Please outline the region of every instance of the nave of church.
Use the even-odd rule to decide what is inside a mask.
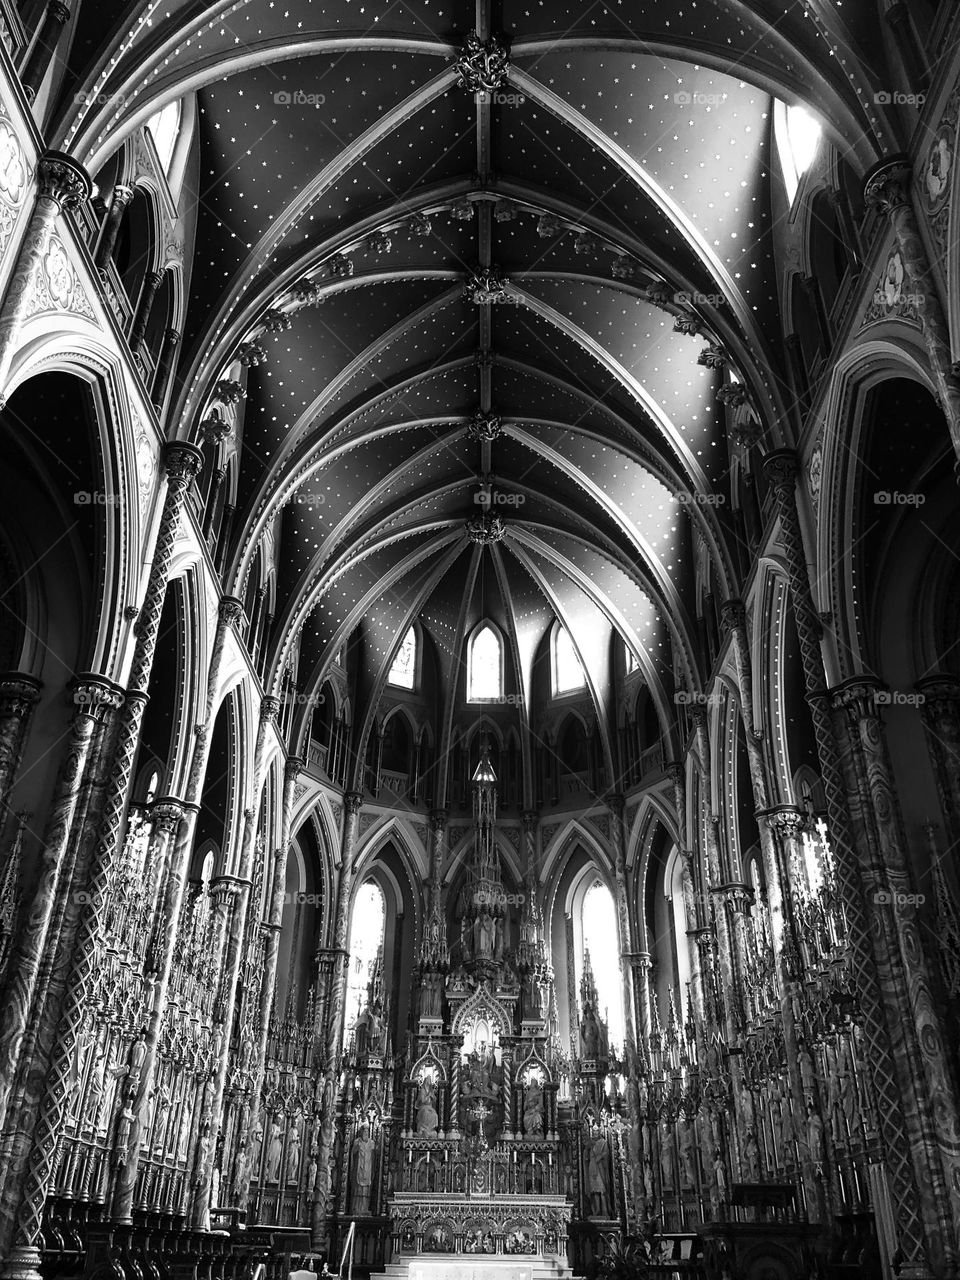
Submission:
[[[949,1280],[960,1275],[960,312],[960,14],[953,0],[595,0],[283,0],[0,0],[0,1280],[280,1280],[322,1272],[403,1280]]]

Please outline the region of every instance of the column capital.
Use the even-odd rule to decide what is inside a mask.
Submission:
[[[296,756],[289,756],[285,762],[284,771],[284,775],[287,780],[295,783],[306,767],[306,762],[302,757]]]
[[[883,161],[871,169],[864,178],[863,189],[864,204],[882,214],[892,214],[897,208],[910,207],[909,189],[911,172],[911,163],[908,156],[901,155]]]
[[[763,465],[765,474],[776,492],[788,489],[792,496],[799,470],[799,461],[796,452],[790,449],[780,449],[772,451],[764,458]]]
[[[363,805],[363,793],[356,791],[349,791],[344,793],[344,800],[345,812],[351,815],[355,815],[359,813]]]
[[[204,459],[201,450],[194,445],[183,441],[167,442],[163,449],[163,465],[169,479],[174,481],[182,479],[191,480],[202,470]]]
[[[279,713],[281,707],[281,703],[280,699],[271,695],[265,695],[262,700],[260,706],[260,719],[262,723],[267,724],[274,721]]]
[[[618,792],[608,794],[605,798],[606,803],[608,807],[615,816],[622,818],[624,814],[626,801],[623,793]]]
[[[521,821],[522,827],[525,833],[530,834],[534,833],[540,820],[540,815],[538,810],[524,810],[521,814]]]
[[[150,806],[149,814],[157,829],[163,834],[175,834],[187,811],[183,804],[177,799],[173,797],[161,797]]]
[[[243,603],[237,596],[223,596],[219,605],[219,617],[228,627],[235,624],[243,614]]]
[[[448,811],[444,809],[434,809],[430,811],[429,820],[432,831],[437,834],[443,834],[449,817]]]
[[[121,687],[101,676],[86,673],[76,676],[69,686],[72,701],[79,712],[84,710],[89,714],[95,714],[99,711],[118,710],[123,705],[125,694]]]
[[[38,160],[37,171],[38,191],[40,196],[54,200],[63,209],[71,209],[90,197],[92,190],[92,181],[84,168],[73,157],[57,151],[48,151]]]
[[[181,331],[174,327],[169,327],[164,330],[163,339],[169,346],[176,346],[180,341],[182,336]]]
[[[135,188],[129,184],[117,183],[113,189],[111,200],[111,205],[123,208],[133,199],[135,192]]]
[[[806,826],[806,817],[802,810],[797,806],[789,804],[783,804],[766,809],[758,810],[756,816],[765,820],[770,828],[777,833],[788,838],[800,839]]]
[[[827,691],[830,708],[835,711],[847,711],[853,713],[857,719],[877,717],[879,704],[891,698],[880,679],[872,675],[864,673],[847,680]]]
[[[0,707],[5,714],[21,719],[26,716],[31,708],[39,701],[42,681],[26,673],[11,673],[0,675]]]
[[[744,628],[746,624],[746,606],[740,598],[729,598],[722,603],[720,607],[721,622],[725,630],[730,631]]]
[[[921,706],[929,702],[960,702],[960,678],[946,673],[937,673],[917,680],[914,687],[917,692],[923,695]]]

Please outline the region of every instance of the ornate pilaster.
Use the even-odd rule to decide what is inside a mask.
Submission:
[[[21,760],[32,713],[40,697],[41,682],[26,673],[11,673],[0,678],[0,812],[4,811],[8,796],[14,785]]]
[[[878,960],[871,947],[839,753],[823,695],[824,669],[820,645],[821,629],[811,595],[796,496],[798,465],[796,454],[786,449],[769,453],[764,463],[780,522],[805,683],[827,802],[830,833],[836,856],[838,884],[844,899],[849,931],[851,975],[859,996],[866,1068],[871,1078],[885,1163],[874,1167],[874,1192],[885,1250],[892,1244],[903,1253],[904,1273],[916,1278],[931,1276],[926,1229],[934,1228],[937,1217],[934,1206],[927,1204],[911,1158],[911,1148],[921,1135],[908,1122],[904,1107],[905,1081],[901,1081],[892,1049],[890,1028],[877,973]]]
[[[89,198],[92,188],[90,179],[83,168],[70,156],[50,151],[41,158],[37,167],[37,193],[35,205],[20,249],[20,253],[0,310],[0,409],[5,402],[5,392],[13,359],[26,313],[42,270],[56,219],[61,212]]]
[[[259,1042],[256,1046],[251,1083],[251,1108],[247,1127],[249,1144],[253,1145],[259,1126],[263,1075],[265,1067],[271,1010],[275,994],[280,935],[286,886],[286,872],[296,785],[305,763],[301,758],[290,757],[285,764],[280,843],[273,854],[272,880],[265,941],[258,1018]],[[249,1192],[249,1176],[253,1168],[252,1159],[244,1152],[239,1152],[238,1169],[247,1171],[248,1176],[244,1184],[236,1187],[238,1206],[244,1209]]]
[[[960,466],[960,387],[951,372],[952,361],[950,335],[910,194],[911,167],[908,158],[902,157],[879,164],[868,174],[864,184],[864,202],[889,217],[911,289],[917,296],[924,337],[942,408],[946,418],[957,461],[956,466]]]
[[[234,1023],[240,967],[244,950],[248,904],[252,880],[267,751],[267,732],[280,710],[279,699],[267,696],[261,702],[250,794],[255,804],[247,810],[236,878],[237,894],[230,917],[221,972],[219,1024],[221,1032],[219,1062],[215,1062],[207,1109],[207,1141],[198,1143],[194,1178],[194,1193],[190,1217],[194,1228],[209,1230],[210,1197],[217,1142],[223,1116],[225,1087],[230,1055],[230,1034]],[[281,885],[280,907],[282,911],[282,892],[285,885]]]
[[[16,1269],[36,1247],[45,1202],[53,1177],[69,1096],[69,1087],[81,1026],[91,988],[109,881],[120,844],[130,787],[132,768],[138,744],[162,610],[180,517],[187,490],[202,462],[201,452],[192,445],[177,443],[167,445],[164,458],[167,475],[167,488],[147,587],[134,630],[136,639],[124,706],[120,713],[118,734],[97,842],[94,852],[70,975],[40,1106],[14,1234],[14,1246],[6,1265]]]
[[[953,676],[935,675],[917,682],[916,688],[921,697],[920,710],[925,729],[929,752],[934,769],[941,806],[947,831],[956,833],[960,828],[960,680]]]
[[[874,939],[885,938],[890,981],[886,1000],[896,1008],[902,1035],[912,1042],[905,1059],[913,1065],[913,1082],[920,1104],[918,1111],[929,1159],[931,1188],[936,1195],[943,1226],[945,1247],[949,1250],[955,1221],[960,1218],[960,1119],[939,1017],[935,1010],[921,937],[918,913],[884,732],[878,709],[879,682],[869,677],[856,677],[832,692],[832,705],[843,725],[849,746],[848,785],[855,784],[854,813],[861,817],[865,882]]]
[[[348,960],[347,943],[354,857],[358,828],[358,820],[363,801],[362,792],[349,792],[344,795],[343,833],[336,905],[333,926],[333,968],[326,1011],[326,1027],[320,1139],[318,1146],[318,1192],[314,1207],[312,1230],[314,1247],[318,1247],[325,1239],[327,1218],[332,1206],[332,1171],[334,1128],[340,1060],[344,1030]]]

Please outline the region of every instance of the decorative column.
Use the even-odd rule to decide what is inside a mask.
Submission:
[[[940,1020],[934,1006],[920,930],[918,913],[884,730],[878,711],[879,680],[861,675],[833,690],[832,703],[845,727],[845,744],[848,748],[848,779],[855,782],[853,816],[861,821],[864,845],[870,850],[869,862],[862,867],[874,938],[885,937],[891,985],[888,1001],[895,998],[900,1034],[907,1039],[907,1060],[911,1063],[919,1105],[917,1117],[924,1131],[932,1188],[938,1199],[945,1248],[950,1251],[954,1236],[953,1222],[960,1217],[960,1118]]]
[[[219,1131],[222,1123],[224,1095],[230,1056],[230,1043],[236,1006],[239,972],[244,950],[247,918],[266,760],[267,730],[273,724],[280,709],[279,699],[265,696],[261,703],[250,793],[253,803],[245,814],[245,823],[236,876],[231,878],[233,906],[230,914],[220,975],[219,1014],[219,1060],[213,1063],[214,1074],[200,1129],[193,1183],[194,1189],[190,1218],[195,1229],[209,1230],[210,1194]]]
[[[136,355],[143,344],[156,295],[163,281],[164,273],[160,271],[155,271],[148,274],[143,284],[139,301],[129,336],[129,345],[132,353]]]
[[[117,184],[113,190],[109,208],[105,218],[95,257],[95,265],[101,273],[105,273],[111,261],[124,213],[135,195],[134,188],[125,184]]]
[[[40,697],[41,681],[25,673],[11,673],[0,678],[0,812],[5,812],[8,796],[14,785],[21,761],[31,716]]]
[[[911,170],[909,159],[902,157],[881,163],[868,174],[864,184],[864,200],[867,205],[889,216],[903,262],[908,290],[917,294],[923,332],[931,367],[957,459],[955,466],[960,466],[960,386],[952,371],[951,343],[949,331],[909,193]]]
[[[100,676],[81,676],[71,685],[75,711],[68,731],[67,744],[55,781],[39,855],[39,864],[33,896],[20,915],[5,976],[0,1023],[0,1126],[4,1121],[36,988],[41,961],[48,947],[50,926],[62,889],[65,856],[74,828],[74,821],[88,768],[95,764],[93,746],[105,718],[114,715],[122,704],[122,690]],[[7,1201],[0,1202],[0,1224]]]
[[[334,1151],[334,1133],[340,1062],[342,1050],[349,954],[347,944],[353,873],[353,862],[358,831],[358,820],[363,801],[362,792],[347,792],[344,796],[342,848],[333,931],[333,969],[326,1012],[326,1031],[324,1057],[324,1080],[322,1091],[317,1191],[312,1224],[313,1248],[321,1247],[326,1235],[328,1213],[332,1206],[332,1162]]]
[[[160,620],[180,518],[187,490],[202,461],[201,452],[192,445],[176,442],[167,445],[164,453],[167,487],[149,578],[134,632],[136,638],[125,700],[119,718],[119,731],[82,914],[68,982],[50,1063],[42,1088],[27,1171],[23,1183],[12,1248],[2,1274],[21,1277],[38,1266],[39,1256],[37,1245],[44,1206],[56,1169],[56,1160],[66,1116],[79,1035],[89,999],[110,878],[121,840],[129,796],[133,763],[137,750]],[[4,1244],[8,1238],[4,1217]]]
[[[144,975],[152,990],[145,1025],[131,1043],[127,1059],[127,1072],[122,1086],[126,1108],[131,1116],[129,1127],[119,1138],[114,1148],[114,1176],[111,1197],[111,1217],[118,1226],[132,1223],[132,1203],[139,1165],[143,1123],[155,1070],[160,1031],[166,1007],[178,925],[186,880],[186,848],[176,837],[186,812],[185,806],[175,798],[164,797],[153,805],[151,813],[156,838],[160,841],[158,852],[168,873],[154,920],[144,965]]]
[[[624,1021],[624,1044],[627,1115],[630,1126],[630,1140],[624,1166],[627,1174],[627,1189],[633,1227],[639,1226],[642,1215],[642,1192],[639,1137],[642,1121],[639,1091],[639,1068],[632,985],[632,970],[633,936],[630,918],[626,863],[627,833],[625,823],[625,804],[623,794],[614,794],[609,800],[612,823],[616,901],[620,936]]]
[[[5,403],[5,392],[13,359],[27,311],[43,269],[43,260],[48,251],[52,232],[57,218],[62,211],[74,207],[90,196],[92,184],[85,170],[70,156],[52,151],[40,158],[37,167],[37,192],[36,201],[0,311],[0,410]]]
[[[181,338],[180,331],[175,328],[171,327],[165,330],[164,334],[153,384],[152,401],[158,412],[162,412],[174,370],[176,350]]]
[[[690,971],[690,995],[697,1032],[701,1034],[706,1025],[702,975],[700,960],[700,939],[703,933],[701,926],[702,912],[698,910],[693,875],[693,858],[687,833],[684,767],[681,763],[672,763],[668,768],[673,787],[675,808],[677,816],[678,850],[681,866],[681,888],[687,925],[686,931]],[[650,1027],[648,1007],[646,1022],[647,1033]],[[648,954],[646,967],[650,968]]]
[[[871,1077],[879,1141],[872,1169],[873,1195],[882,1250],[889,1261],[898,1250],[902,1253],[901,1276],[927,1280],[932,1274],[928,1253],[927,1227],[936,1229],[938,1214],[929,1197],[927,1172],[915,1172],[911,1151],[922,1138],[904,1110],[910,1082],[902,1079],[892,1048],[892,1034],[878,976],[879,942],[871,943],[846,798],[842,766],[824,693],[824,668],[821,646],[822,629],[812,600],[797,503],[798,459],[792,450],[778,450],[767,455],[764,465],[779,516],[806,689],[826,796],[831,839],[848,926],[850,975],[858,996],[867,1071]]]
[[[296,784],[305,763],[301,758],[290,757],[285,765],[280,842],[274,853],[259,1005],[259,1042],[255,1047],[252,1075],[250,1115],[247,1124],[247,1147],[252,1149],[255,1145],[260,1115],[261,1097],[270,1025],[270,1013],[274,998],[280,939],[286,887],[286,873]],[[249,1192],[249,1183],[253,1172],[252,1161],[253,1151],[241,1149],[238,1153],[237,1168],[243,1175],[236,1185],[237,1207],[245,1208]]]
[[[926,733],[928,748],[935,774],[946,830],[952,833],[960,831],[960,679],[945,675],[934,675],[917,682],[916,688],[921,697],[920,710]]]
[[[65,26],[70,17],[70,9],[59,0],[52,0],[46,10],[37,36],[20,77],[24,92],[29,101],[33,102],[54,56]]]

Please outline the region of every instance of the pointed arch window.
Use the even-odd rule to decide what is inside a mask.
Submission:
[[[415,627],[411,625],[398,650],[390,669],[387,682],[394,686],[413,690],[416,680],[417,652],[417,637]]]
[[[503,649],[500,634],[488,623],[480,627],[470,641],[468,651],[468,700],[473,701],[493,701],[503,697]]]
[[[777,102],[775,108],[774,131],[781,167],[789,204],[793,204],[801,179],[816,157],[822,134],[822,127],[812,114],[802,106]]]
[[[618,920],[613,896],[608,887],[597,878],[582,897],[581,924],[584,957],[588,954],[596,986],[599,1008],[598,1013],[607,1023],[611,1047],[622,1047],[624,1040],[624,1018]]]
[[[558,624],[553,631],[552,656],[552,684],[554,697],[584,689],[586,684],[584,672],[570,636],[565,628]]]
[[[166,177],[169,173],[180,128],[181,116],[181,102],[177,100],[168,104],[148,120],[146,127],[150,132],[161,167]]]
[[[358,890],[352,911],[349,950],[349,967],[344,1025],[344,1043],[346,1044],[357,1020],[367,1001],[369,984],[373,981],[384,938],[386,918],[386,906],[383,892],[375,881],[369,879]]]

